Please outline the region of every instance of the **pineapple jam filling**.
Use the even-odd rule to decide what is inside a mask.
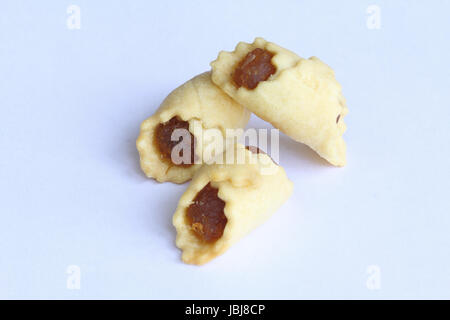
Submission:
[[[155,130],[154,141],[156,146],[160,153],[161,157],[165,160],[169,162],[173,165],[188,167],[194,164],[195,155],[194,148],[195,140],[194,136],[190,132],[190,149],[191,153],[190,158],[190,162],[177,164],[173,163],[172,158],[172,150],[177,144],[182,143],[189,143],[184,141],[182,136],[178,139],[180,140],[172,141],[172,134],[176,129],[180,129],[189,130],[189,123],[186,121],[184,121],[177,117],[173,117],[167,122],[158,124]],[[183,159],[183,150],[188,149],[183,147],[180,152],[179,156]]]
[[[233,80],[238,88],[243,86],[248,89],[252,89],[256,88],[259,82],[267,80],[270,76],[276,72],[276,68],[271,62],[273,55],[272,53],[266,50],[260,48],[256,48],[250,52],[240,61],[235,70],[232,76]]]
[[[209,182],[203,189],[198,192],[191,205],[187,208],[186,215],[188,222],[191,227],[193,232],[204,242],[213,243],[222,237],[225,227],[227,223],[227,219],[224,213],[225,202],[218,197],[218,189],[212,187]]]

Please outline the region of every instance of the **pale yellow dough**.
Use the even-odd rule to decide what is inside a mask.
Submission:
[[[239,154],[243,157],[234,156],[233,163],[204,165],[195,175],[188,188],[181,198],[173,218],[173,224],[177,231],[176,244],[182,251],[182,259],[185,263],[201,265],[223,253],[232,245],[271,216],[292,194],[293,184],[287,177],[283,168],[274,163],[267,154],[254,154],[246,149],[243,145],[238,144],[234,148],[233,155]],[[228,220],[224,230],[223,236],[213,243],[206,243],[202,241],[195,235],[186,219],[186,211],[199,191],[209,183],[218,190],[218,195],[225,203],[224,213]],[[224,157],[228,157],[231,147],[224,153]],[[245,161],[238,162],[239,157]]]
[[[208,142],[199,132],[203,129],[215,128],[220,130],[225,138],[225,129],[244,128],[250,118],[250,113],[227,95],[211,81],[211,72],[205,72],[188,81],[170,93],[153,116],[149,117],[142,123],[139,136],[136,143],[140,156],[141,167],[147,176],[155,179],[160,182],[170,181],[177,183],[183,183],[190,179],[200,167],[202,162],[210,159],[204,159],[203,150]],[[189,122],[189,130],[196,139],[197,145],[195,151],[199,162],[189,167],[175,166],[162,159],[154,143],[154,131],[157,125],[169,121],[173,116],[177,116],[183,120]]]
[[[336,80],[332,69],[315,57],[304,59],[292,52],[261,38],[256,38],[252,44],[240,42],[233,52],[220,52],[217,59],[211,63],[212,69],[212,80],[236,101],[292,138],[309,146],[333,165],[342,166],[346,164],[346,146],[342,136],[346,128],[343,117],[348,113],[345,100],[341,92],[341,86]],[[274,54],[271,62],[276,68],[276,73],[272,75],[265,81],[260,82],[256,88],[252,90],[244,87],[237,88],[232,79],[232,75],[237,65],[247,54],[255,48],[265,49]]]

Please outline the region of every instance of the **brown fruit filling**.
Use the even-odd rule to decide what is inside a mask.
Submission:
[[[216,241],[222,237],[224,229],[227,223],[227,219],[224,213],[225,202],[218,197],[218,189],[212,187],[209,182],[195,197],[192,204],[187,209],[186,214],[188,222],[191,226],[194,233],[203,241],[211,243]]]
[[[188,167],[194,164],[195,155],[194,148],[195,140],[194,136],[190,132],[190,145],[191,155],[189,163],[173,164],[171,156],[172,150],[177,144],[182,143],[189,143],[185,141],[181,136],[178,141],[171,141],[172,134],[175,129],[182,129],[189,130],[189,123],[186,121],[184,121],[177,117],[173,117],[168,121],[164,123],[161,123],[156,127],[154,136],[155,138],[155,144],[161,155],[163,159],[170,162],[172,165],[176,165]],[[180,153],[180,157],[183,157],[183,150],[189,147],[184,145]]]
[[[245,148],[250,151],[254,154],[266,154],[266,155],[268,154],[259,148],[255,146],[246,146]],[[278,165],[270,156],[269,154],[269,156],[274,163]]]
[[[271,62],[273,54],[265,49],[257,48],[250,52],[240,61],[233,74],[232,77],[237,87],[245,86],[248,89],[252,89],[256,88],[259,82],[267,80],[270,76],[276,72],[276,68]]]
[[[246,146],[245,148],[250,151],[254,154],[266,154],[266,153],[257,147],[255,146]]]

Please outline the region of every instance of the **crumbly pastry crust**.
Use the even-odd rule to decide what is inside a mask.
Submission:
[[[309,146],[330,163],[337,166],[344,166],[346,162],[346,146],[342,136],[346,129],[344,118],[348,112],[345,99],[342,94],[340,84],[336,81],[333,70],[327,65],[315,57],[305,59],[286,49],[260,38],[256,38],[252,44],[240,42],[233,52],[220,51],[217,59],[211,63],[212,69],[212,80],[235,100],[263,119],[269,122],[286,134],[296,140]],[[265,49],[274,54],[271,62],[276,67],[277,71],[265,81],[260,82],[255,89],[239,88],[234,84],[232,77],[233,71],[246,54],[257,48]]]
[[[179,200],[179,204],[173,217],[173,224],[177,231],[176,244],[182,251],[182,259],[185,263],[201,265],[222,254],[232,245],[271,216],[292,194],[293,184],[288,178],[283,168],[274,163],[266,153],[254,153],[248,150],[243,145],[239,144],[233,147],[234,155],[239,154],[243,155],[244,163],[216,164],[205,165],[197,171],[186,191]],[[224,214],[228,220],[221,238],[213,243],[204,242],[197,237],[190,226],[186,217],[186,211],[199,191],[203,189],[209,182],[215,188],[219,189],[217,196],[225,202]],[[220,158],[225,159],[231,148],[229,148]]]
[[[251,113],[227,95],[211,81],[211,72],[205,72],[188,81],[170,93],[155,113],[141,124],[140,133],[136,143],[140,156],[141,168],[148,177],[153,178],[160,182],[170,181],[176,183],[183,183],[190,179],[201,166],[200,162],[210,160],[203,158],[202,151],[208,144],[198,130],[215,128],[219,129],[225,137],[225,129],[230,128],[244,128],[248,121]],[[182,120],[189,122],[189,131],[195,136],[197,145],[195,152],[199,161],[191,166],[176,166],[163,159],[154,144],[154,133],[156,126],[169,120],[176,115]]]

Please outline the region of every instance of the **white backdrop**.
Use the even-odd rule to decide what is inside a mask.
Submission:
[[[0,21],[0,298],[256,298],[450,298],[449,133],[449,3],[444,1],[188,1],[184,2],[148,1],[9,1],[2,1]],[[141,121],[150,116],[170,91],[195,75],[209,69],[219,50],[232,50],[238,41],[252,41],[255,36],[262,36],[307,57],[315,55],[333,67],[343,88],[350,111],[347,118],[348,165],[344,168],[332,168],[309,149],[281,135],[281,162],[295,186],[293,196],[270,220],[217,259],[203,267],[187,266],[180,261],[180,252],[174,245],[175,231],[170,222],[178,200],[188,185],[158,184],[141,174],[135,143]],[[268,124],[253,116],[248,127],[271,128]],[[79,30],[76,20],[66,20],[80,9]]]

